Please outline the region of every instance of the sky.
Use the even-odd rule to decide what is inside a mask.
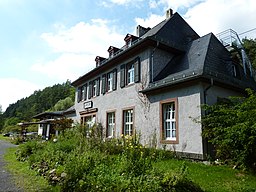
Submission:
[[[136,26],[140,25],[144,27],[152,27],[165,19],[165,13],[167,9],[171,8],[174,12],[178,12],[201,37],[211,32],[217,34],[228,29],[233,29],[239,34],[250,30],[256,28],[256,5],[255,0],[137,0],[21,0],[0,0],[0,103],[3,112],[11,104],[34,93],[34,91],[43,89],[46,87],[65,82],[68,80],[73,81],[86,73],[95,67],[95,56],[108,57],[107,49],[111,46],[122,47],[124,44],[124,38],[127,33],[136,35]],[[246,33],[241,36],[256,39],[256,29]]]

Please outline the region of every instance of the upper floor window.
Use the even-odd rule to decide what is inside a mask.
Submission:
[[[87,99],[87,84],[84,85],[78,88],[77,102],[84,101]]]
[[[121,64],[120,75],[120,87],[122,88],[129,84],[136,83],[140,81],[140,58],[137,58],[135,59],[129,63],[122,65]]]
[[[93,91],[92,96],[95,97],[96,96],[97,90],[97,81],[95,79],[93,82],[93,88],[92,93]]]
[[[113,89],[113,72],[111,72],[107,74],[107,91],[112,91]]]
[[[165,102],[162,102],[161,105],[161,111],[162,118],[161,116],[162,122],[161,121],[162,125],[161,124],[162,130],[161,129],[162,136],[161,134],[162,141],[173,142],[177,142],[177,106],[176,108],[177,103],[176,100],[169,100]]]
[[[128,85],[134,83],[134,64],[130,64],[132,65],[128,66],[127,77],[127,83]]]
[[[100,78],[98,78],[94,80],[89,82],[88,98],[89,99],[92,97],[99,96],[100,92]]]
[[[102,77],[102,86],[101,90],[102,94],[106,94],[104,93],[109,92],[116,90],[117,76],[117,69],[115,69],[110,72],[106,74],[103,74]]]

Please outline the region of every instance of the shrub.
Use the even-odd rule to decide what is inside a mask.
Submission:
[[[256,97],[255,93],[250,90],[247,90],[248,94],[248,97],[234,97],[227,99],[223,100],[212,106],[204,106],[204,108],[208,113],[202,120],[204,128],[203,133],[204,138],[206,138],[215,146],[216,150],[216,157],[224,161],[234,163],[239,166],[255,170],[256,166],[256,149],[255,145],[256,141],[256,118],[255,114],[256,110]]]

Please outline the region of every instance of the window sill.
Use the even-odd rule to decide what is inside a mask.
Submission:
[[[174,140],[161,140],[160,143],[163,144],[177,144],[180,142],[176,139]]]

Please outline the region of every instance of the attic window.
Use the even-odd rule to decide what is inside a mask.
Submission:
[[[96,63],[96,67],[100,66],[102,63],[103,60],[104,62],[105,58],[98,56],[95,58]]]
[[[125,43],[126,41],[126,48],[127,48],[131,47],[133,42],[139,38],[135,36],[130,34],[127,34],[125,38],[124,39]]]
[[[113,46],[110,46],[108,50],[109,54],[109,58],[111,58],[115,56],[115,55],[120,49]]]

